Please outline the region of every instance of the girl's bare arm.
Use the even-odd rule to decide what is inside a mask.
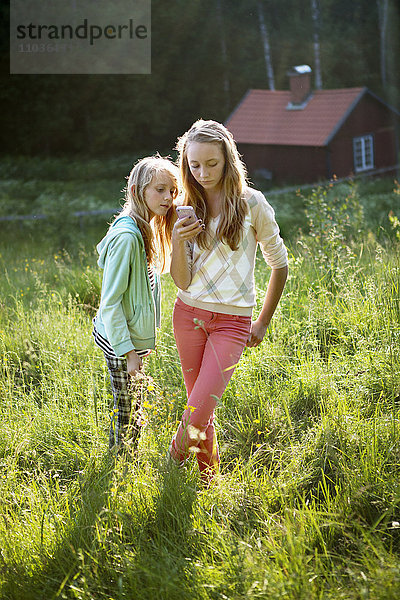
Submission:
[[[269,324],[281,297],[286,281],[288,273],[288,267],[287,266],[277,269],[273,269],[271,275],[268,286],[262,309],[257,319],[253,322],[247,346],[254,347],[260,344],[264,337]]]
[[[202,231],[202,226],[200,221],[197,221],[191,225],[184,226],[187,218],[176,221],[172,235],[172,251],[171,258],[170,273],[177,287],[185,291],[191,283],[191,270],[188,261],[187,255],[186,242],[192,239]]]

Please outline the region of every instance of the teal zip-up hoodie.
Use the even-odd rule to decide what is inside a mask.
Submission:
[[[147,262],[143,239],[136,222],[130,216],[124,216],[116,219],[105,236],[97,246],[97,250],[99,254],[98,265],[104,269],[100,306],[95,319],[95,326],[100,335],[107,339],[117,356],[121,357],[131,350],[155,349],[156,327],[160,327],[160,284],[159,277],[155,273],[155,288],[152,294],[147,268]]]

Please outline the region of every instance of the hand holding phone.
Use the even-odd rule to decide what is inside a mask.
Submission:
[[[190,225],[194,223],[198,220],[194,210],[192,206],[177,206],[176,209],[178,217],[179,220],[183,219],[187,217],[188,217],[185,226]]]

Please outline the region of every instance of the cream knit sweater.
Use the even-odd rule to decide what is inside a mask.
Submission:
[[[212,241],[208,249],[201,250],[195,241],[188,244],[188,253],[192,276],[191,282],[187,290],[179,290],[178,297],[188,305],[219,313],[250,316],[256,300],[254,269],[257,246],[258,242],[265,260],[272,269],[281,268],[287,265],[287,251],[281,238],[273,210],[261,192],[247,188],[245,195],[250,209],[245,218],[242,239],[236,251],[231,250],[229,246],[216,239],[219,217],[212,219],[209,225],[209,231]]]

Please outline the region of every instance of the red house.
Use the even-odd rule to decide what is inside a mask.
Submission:
[[[306,65],[295,67],[290,73],[290,91],[249,90],[225,123],[234,136],[250,174],[254,174],[258,171],[276,182],[311,182],[363,173],[371,173],[381,170],[395,173],[398,168],[399,145],[397,131],[400,113],[391,107],[365,87],[328,90],[311,90],[311,69]]]

